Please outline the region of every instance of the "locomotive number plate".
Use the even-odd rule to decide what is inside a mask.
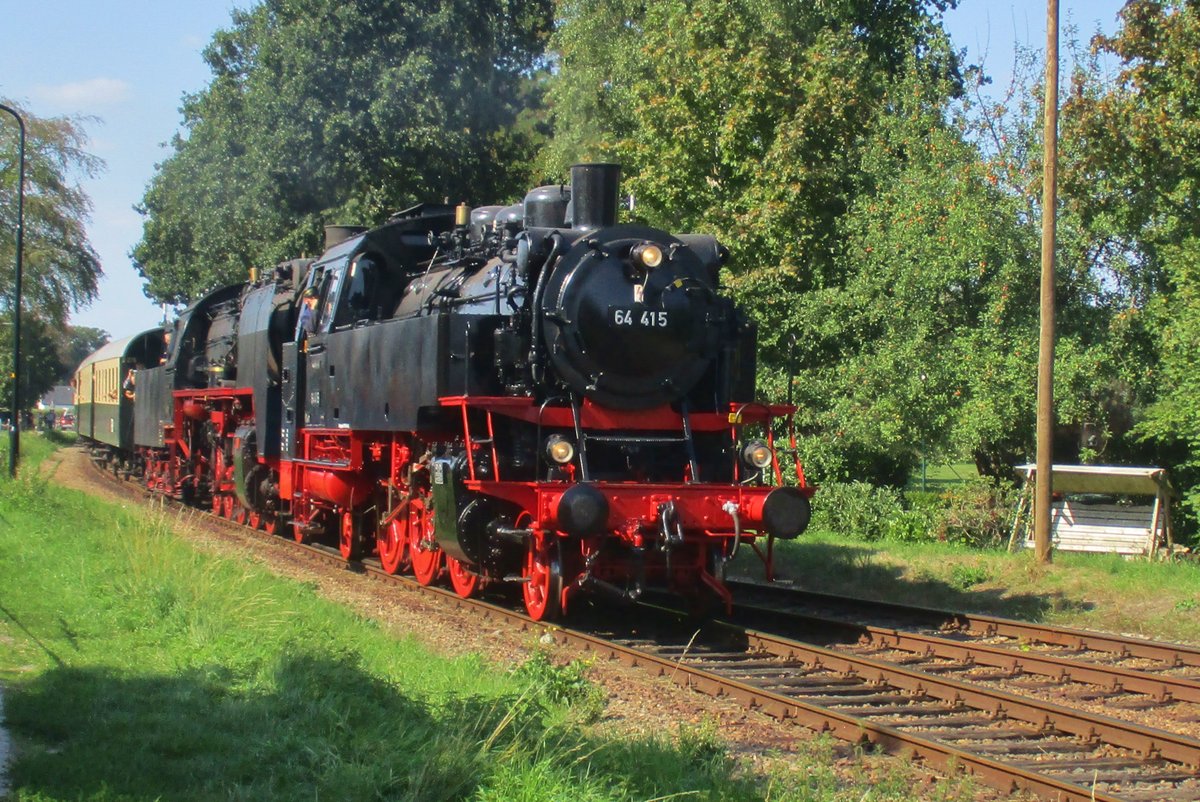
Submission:
[[[669,327],[671,322],[669,313],[665,310],[659,310],[649,309],[640,305],[626,306],[609,306],[609,318],[613,325],[620,327],[647,328],[661,329]]]

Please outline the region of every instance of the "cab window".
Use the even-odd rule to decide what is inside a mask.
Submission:
[[[380,271],[377,261],[367,254],[360,254],[353,259],[346,271],[333,328],[337,329],[351,326],[357,323],[372,320],[377,317],[376,300]]]

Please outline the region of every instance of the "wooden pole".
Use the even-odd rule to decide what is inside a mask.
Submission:
[[[1047,0],[1047,40],[1044,122],[1044,163],[1042,217],[1039,358],[1038,364],[1036,488],[1034,510],[1034,535],[1036,559],[1042,563],[1051,562],[1051,520],[1054,410],[1053,395],[1053,371],[1055,340],[1055,265],[1058,84],[1058,0]]]

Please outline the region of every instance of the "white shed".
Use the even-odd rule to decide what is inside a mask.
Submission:
[[[1056,498],[1051,505],[1052,547],[1060,550],[1154,556],[1162,546],[1173,549],[1173,530],[1170,513],[1170,502],[1175,494],[1165,469],[1153,467],[1098,466],[1093,465],[1053,465],[1052,488]],[[1036,465],[1026,464],[1014,468],[1025,481],[1018,503],[1010,543],[1010,551],[1021,541],[1029,548],[1033,548],[1032,511]],[[1064,494],[1085,494],[1135,496],[1142,497],[1143,504],[1091,503],[1065,498]]]

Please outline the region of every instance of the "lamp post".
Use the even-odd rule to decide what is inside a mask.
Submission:
[[[0,110],[11,114],[18,124],[19,138],[18,205],[17,209],[16,252],[13,315],[13,349],[11,423],[9,459],[9,475],[15,477],[18,463],[20,440],[20,423],[19,419],[20,401],[19,381],[20,377],[20,334],[23,244],[23,212],[26,132],[24,120],[16,110],[4,104],[0,104]]]

